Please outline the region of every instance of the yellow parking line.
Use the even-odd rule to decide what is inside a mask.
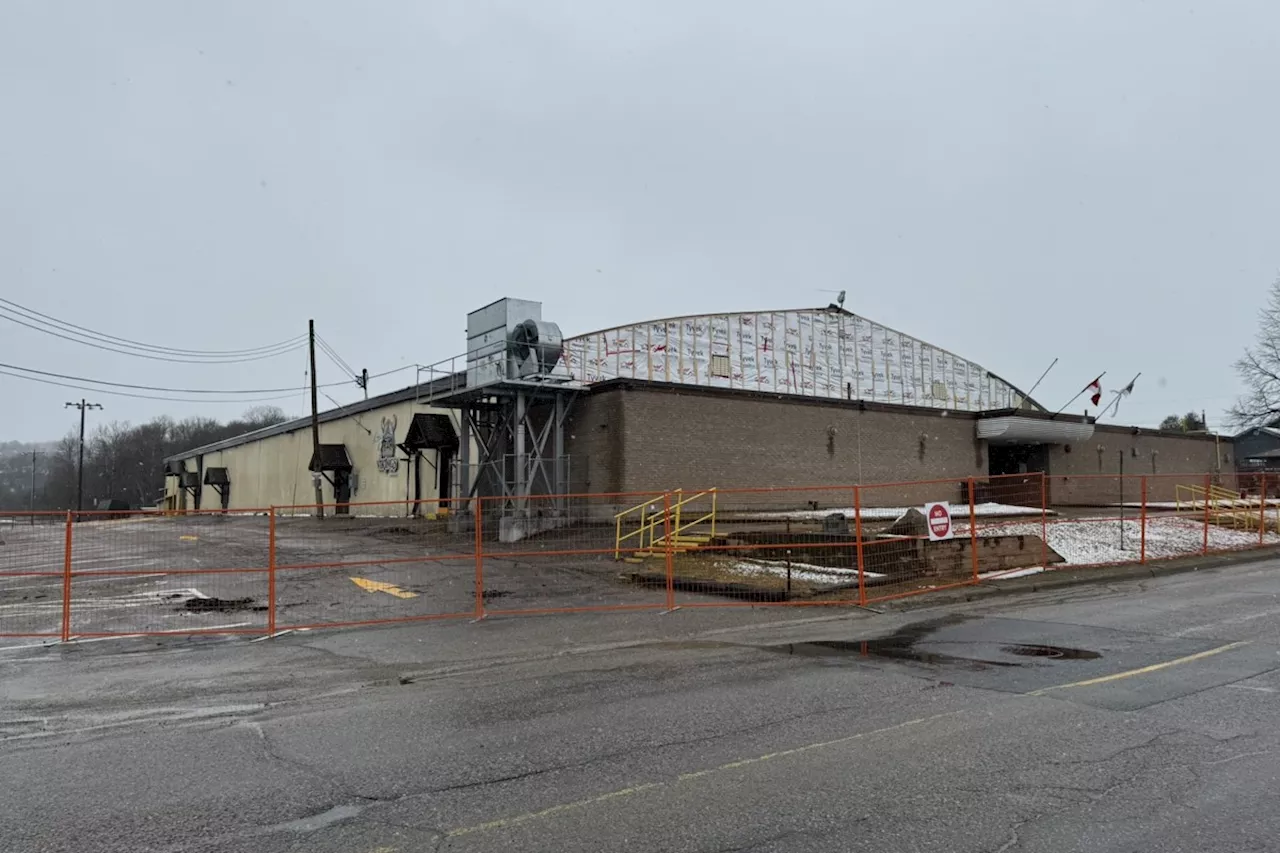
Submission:
[[[1241,647],[1249,644],[1249,641],[1240,641],[1227,644],[1216,648],[1179,658],[1136,669],[1099,677],[1053,686],[1030,692],[1028,695],[1039,696],[1051,691],[1101,684],[1161,670],[1170,667],[1199,660]]]
[[[706,769],[686,772],[665,780],[634,785],[592,797],[553,806],[539,811],[526,813],[450,830],[445,835],[449,838],[510,827],[603,802],[631,796],[759,763],[838,746],[855,741],[959,714],[962,711],[951,711],[907,721],[879,729],[733,761]],[[1051,691],[1105,683],[1161,670],[1170,667],[1203,659],[1247,645],[1248,640],[1228,644],[1202,652],[1128,671],[1041,689],[1027,695],[1038,696]]]
[[[543,810],[490,821],[449,831],[445,836],[450,838],[489,830],[505,828],[614,799],[622,798],[758,763],[840,745],[854,741],[959,714],[959,710],[915,719],[876,730],[854,734],[832,740],[808,744],[798,747],[734,761],[703,770],[685,773],[666,780],[635,785],[585,799],[553,806]]]

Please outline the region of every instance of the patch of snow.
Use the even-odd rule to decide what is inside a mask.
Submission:
[[[832,514],[838,513],[851,520],[855,518],[855,510],[851,506],[818,510],[800,510],[794,511],[749,513],[753,519],[780,519],[820,521]],[[975,505],[974,512],[975,517],[1010,517],[1040,515],[1042,510],[1037,507],[1028,507],[990,502]],[[920,507],[862,507],[860,511],[863,520],[880,520],[895,521],[911,508],[924,510]],[[967,504],[951,504],[951,511],[953,518],[969,518],[969,509]],[[1049,510],[1048,515],[1056,515],[1055,511]]]
[[[1045,567],[1040,566],[1017,569],[999,570],[980,573],[978,576],[980,580],[1004,580],[1033,575],[1046,571]]]
[[[1137,562],[1141,556],[1141,522],[1137,519],[1085,519],[1073,521],[1054,521],[1047,526],[1048,545],[1063,558],[1066,565],[1083,565]],[[1147,519],[1145,550],[1148,559],[1161,559],[1202,553],[1205,539],[1205,524],[1194,519],[1162,517]],[[1209,551],[1248,549],[1263,544],[1280,544],[1280,535],[1268,531],[1260,538],[1256,531],[1230,529],[1211,524],[1207,526]],[[986,537],[1004,535],[1041,535],[1041,525],[1015,522],[980,527],[980,535]]]
[[[1257,496],[1230,500],[1214,500],[1210,502],[1211,507],[1216,507],[1226,509],[1238,509],[1259,508],[1259,502]],[[1184,501],[1180,503],[1175,501],[1148,501],[1146,505],[1148,509],[1164,509],[1168,510],[1185,509],[1204,509],[1204,501]],[[1114,507],[1141,508],[1142,502],[1123,502],[1108,505]],[[1268,499],[1266,503],[1270,506],[1280,506],[1280,499]]]
[[[793,580],[822,584],[831,584],[856,583],[858,579],[858,571],[854,569],[835,568],[795,562],[791,562],[791,576]],[[787,563],[779,561],[751,560],[740,560],[733,563],[731,569],[734,573],[746,576],[757,576],[766,575],[784,578],[787,576]],[[864,571],[864,577],[870,579],[884,577],[879,573]]]

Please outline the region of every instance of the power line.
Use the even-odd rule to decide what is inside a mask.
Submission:
[[[28,368],[0,362],[0,367],[46,377],[118,388],[179,394],[240,395],[252,395],[294,393],[308,389],[304,388],[279,388],[222,390],[206,389],[186,389],[113,382]],[[412,365],[405,366],[374,375],[378,377],[409,369]],[[346,385],[346,382],[326,383],[320,387],[337,387]]]
[[[0,307],[0,318],[51,336],[97,349],[149,360],[177,363],[196,364],[229,364],[251,362],[274,357],[301,349],[306,344],[300,341],[287,348],[252,356],[232,358],[213,358],[207,357],[193,358],[151,354],[147,352],[134,351],[78,338],[30,323],[4,313],[7,309]]]
[[[360,375],[337,353],[336,348],[331,345],[321,336],[317,334],[317,341],[338,363],[346,372],[354,376]]]
[[[205,350],[178,348],[149,344],[96,331],[87,327],[77,325],[26,307],[9,299],[0,298],[0,303],[10,306],[9,313],[17,313],[25,319],[44,326],[49,326],[102,342],[172,356],[204,357],[208,358],[257,356],[266,353],[289,349],[305,341],[305,336],[300,335],[284,341],[257,347],[228,350]]]
[[[317,335],[317,344],[321,350],[339,369],[348,374],[358,381],[360,377],[337,353],[330,345]]]
[[[121,397],[172,402],[211,403],[255,403],[275,401],[293,398],[293,394],[262,397],[249,397],[224,399],[194,398],[148,395],[106,389],[57,381],[0,370],[0,375],[48,385]]]

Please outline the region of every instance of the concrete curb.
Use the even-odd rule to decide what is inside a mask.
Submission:
[[[1001,596],[1041,592],[1089,584],[1147,579],[1198,571],[1215,570],[1237,565],[1263,561],[1280,557],[1280,546],[1270,546],[1245,551],[1193,556],[1148,563],[1075,569],[1065,568],[1007,581],[986,581],[978,585],[924,594],[877,605],[894,610],[914,610],[945,604],[980,600]]]

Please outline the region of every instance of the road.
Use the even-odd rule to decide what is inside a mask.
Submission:
[[[1068,851],[1240,851],[1280,849],[1280,818],[1273,807],[1280,751],[1280,562],[1270,561],[1166,577],[882,613],[824,612],[814,608],[571,615],[290,635],[270,640],[127,640],[0,652],[0,833],[5,851],[87,851],[402,853],[413,851]]]

